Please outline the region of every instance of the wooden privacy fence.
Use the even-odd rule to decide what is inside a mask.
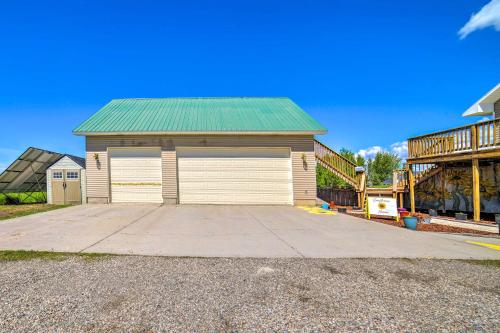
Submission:
[[[472,151],[483,149],[493,148],[500,144],[499,123],[500,119],[494,119],[470,125],[412,138],[408,140],[408,159],[446,155],[456,153]]]
[[[344,206],[357,206],[357,194],[355,190],[351,189],[343,189],[321,188],[317,188],[317,196],[321,199],[329,203],[332,201],[337,205]]]

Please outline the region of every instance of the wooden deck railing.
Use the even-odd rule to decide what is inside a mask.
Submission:
[[[359,182],[356,175],[356,165],[341,155],[329,148],[327,146],[316,140],[315,141],[314,145],[315,153],[316,157],[320,159],[325,163],[347,178],[352,182],[356,184]]]
[[[413,171],[415,184],[418,184],[432,177],[442,171],[442,167],[436,164],[412,164],[411,166]],[[408,189],[409,183],[408,167],[403,169],[397,169],[393,170],[393,192],[401,191]]]
[[[393,170],[393,191],[395,192],[400,191],[408,186],[408,170],[406,169],[397,169]]]
[[[408,159],[413,159],[427,157],[432,157],[455,154],[456,153],[478,151],[476,150],[496,148],[500,145],[500,135],[499,131],[500,127],[500,119],[494,119],[474,124],[412,138],[408,139]]]

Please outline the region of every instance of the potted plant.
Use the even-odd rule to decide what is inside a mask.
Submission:
[[[403,218],[404,226],[408,229],[413,230],[417,230],[418,217],[413,215],[417,215],[415,214],[411,214],[407,216],[404,216]]]

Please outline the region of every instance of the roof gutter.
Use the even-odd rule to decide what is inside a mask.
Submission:
[[[241,131],[235,132],[224,131],[218,132],[210,131],[212,132],[191,132],[193,131],[187,132],[126,132],[80,132],[74,131],[73,134],[79,136],[109,136],[120,135],[124,136],[137,135],[161,135],[163,136],[168,135],[172,136],[179,135],[191,136],[208,135],[275,135],[322,135],[327,133],[327,130],[317,130],[315,131],[267,131],[269,132],[261,131],[249,131],[245,132]]]

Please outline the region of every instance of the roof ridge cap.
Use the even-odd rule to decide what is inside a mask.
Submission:
[[[157,100],[164,99],[290,99],[289,97],[283,96],[231,96],[223,96],[221,97],[142,97],[120,98],[116,98],[112,99],[112,101],[135,100],[150,100],[159,99]]]

